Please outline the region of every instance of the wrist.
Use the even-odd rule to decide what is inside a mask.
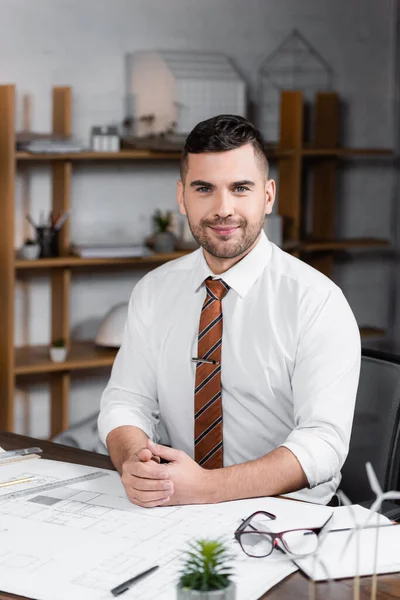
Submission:
[[[203,497],[203,502],[211,504],[213,503],[217,503],[221,501],[220,486],[220,482],[222,474],[222,469],[203,469],[202,488],[201,492]]]
[[[120,474],[122,471],[123,464],[129,460],[138,460],[137,453],[142,448],[146,447],[148,436],[139,428],[132,426],[122,426],[116,428],[109,433],[107,437],[106,443],[112,462]]]

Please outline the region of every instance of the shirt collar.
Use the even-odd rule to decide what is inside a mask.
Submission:
[[[199,259],[194,272],[194,287],[196,291],[201,287],[207,277],[220,278],[232,288],[240,297],[244,297],[261,274],[269,261],[272,250],[271,244],[262,230],[261,235],[257,244],[245,257],[224,273],[216,276],[211,270],[207,263],[202,249],[199,250]]]

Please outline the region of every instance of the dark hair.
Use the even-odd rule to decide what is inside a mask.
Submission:
[[[260,132],[255,128],[253,124],[243,117],[236,115],[219,115],[198,123],[190,133],[187,138],[182,152],[180,166],[181,178],[184,179],[187,170],[188,154],[198,154],[208,152],[221,152],[235,149],[247,144],[251,144],[257,157],[261,160],[268,174],[268,161]]]

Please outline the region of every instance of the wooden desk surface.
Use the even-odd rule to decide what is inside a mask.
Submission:
[[[311,584],[300,572],[296,572],[287,578],[264,595],[261,600],[313,600],[353,600],[352,580],[344,580],[331,583],[320,583],[315,585],[315,595],[310,594]],[[111,462],[107,456],[102,455],[52,443],[10,433],[0,432],[0,444],[5,450],[27,447],[40,446],[43,450],[43,458],[88,465],[101,468],[113,468]],[[400,598],[400,575],[379,576],[377,599],[382,600],[391,600],[395,598]],[[370,577],[363,577],[361,581],[360,600],[371,600],[371,581]],[[21,597],[0,592],[0,600],[21,599]]]

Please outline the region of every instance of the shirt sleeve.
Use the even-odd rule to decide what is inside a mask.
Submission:
[[[307,478],[310,488],[331,480],[339,473],[348,452],[360,369],[361,349],[359,330],[353,314],[340,289],[336,288],[330,291],[326,300],[319,309],[314,307],[313,313],[300,336],[292,381],[295,427],[283,444],[297,457]]]
[[[149,343],[149,339],[151,320],[151,292],[145,277],[135,287],[130,300],[127,321],[125,326],[122,344],[114,362],[110,379],[101,399],[98,426],[100,437],[104,444],[109,433],[114,429],[120,426],[132,425],[142,429],[152,440],[157,441],[157,426],[159,422],[159,406],[157,398],[157,390],[154,359]]]

